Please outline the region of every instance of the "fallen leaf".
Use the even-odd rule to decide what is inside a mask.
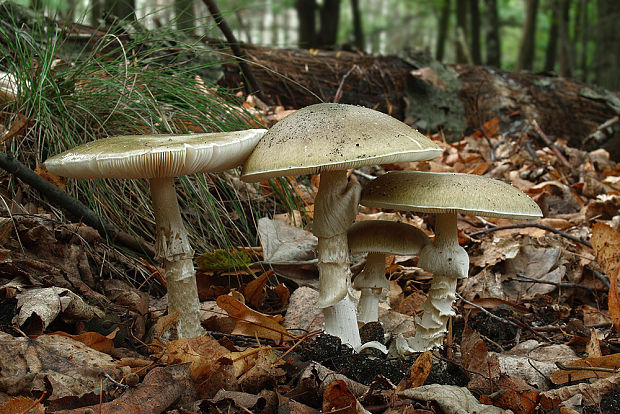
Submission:
[[[265,297],[264,289],[268,280],[269,276],[274,274],[273,270],[268,270],[270,271],[265,272],[255,279],[254,279],[247,284],[244,290],[244,296],[247,302],[251,305],[255,307],[259,307],[262,302],[264,301]]]
[[[34,172],[60,189],[64,191],[66,188],[66,182],[65,178],[51,173],[46,168],[45,164],[40,164],[35,168]]]
[[[415,388],[419,386],[423,385],[431,371],[432,367],[432,354],[429,350],[420,355],[412,365],[410,369],[410,376],[407,380],[402,382],[397,386],[397,391],[401,391],[408,388]]]
[[[322,411],[324,413],[336,412],[346,414],[360,414],[364,413],[364,410],[343,380],[334,380],[325,388],[323,396]]]
[[[589,401],[595,404],[599,404],[603,396],[609,392],[617,390],[620,385],[620,372],[609,377],[597,380],[592,383],[582,383],[551,390],[542,393],[540,401],[542,407],[546,412],[550,412],[560,404],[575,395],[580,394],[588,397]]]
[[[228,313],[235,321],[235,327],[232,334],[244,335],[252,337],[257,336],[261,338],[271,339],[278,343],[296,339],[296,337],[288,332],[280,323],[284,319],[278,315],[271,316],[263,314],[253,310],[231,296],[227,295],[222,295],[216,299],[217,305]]]
[[[603,223],[595,223],[592,227],[592,235],[591,240],[597,260],[604,270],[607,275],[612,275],[616,269],[620,267],[620,232]]]
[[[15,397],[17,398],[12,398],[0,405],[0,414],[13,414],[17,413],[40,414],[45,414],[45,407],[38,401],[33,400],[29,398],[23,397]]]
[[[588,367],[595,367],[616,370],[620,369],[620,353],[613,354],[600,357],[589,357],[565,363],[565,367],[584,367],[584,369],[560,369],[556,371],[551,375],[551,379],[554,384],[564,384],[570,381],[578,381],[591,378],[605,378],[611,376],[613,372],[594,370],[589,370]]]
[[[106,336],[100,334],[96,332],[87,332],[82,334],[76,335],[71,335],[67,333],[60,331],[55,332],[48,335],[56,335],[65,336],[71,338],[88,346],[98,351],[103,352],[108,352],[114,348],[114,344],[113,340],[120,328],[116,328],[113,332]]]
[[[190,367],[191,377],[193,381],[208,378],[215,372],[223,367],[233,365],[229,357],[230,352],[213,338],[209,336],[203,336],[194,338],[184,338],[172,341],[165,344],[166,351],[171,358],[169,363],[190,363]]]
[[[411,388],[398,393],[398,397],[426,402],[427,401],[435,401],[443,413],[453,413],[502,414],[506,412],[503,409],[489,405],[481,404],[471,392],[467,388],[450,385],[430,384],[432,385],[424,385],[417,388]]]

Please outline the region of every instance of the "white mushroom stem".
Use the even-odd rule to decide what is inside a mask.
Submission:
[[[442,345],[449,317],[454,314],[451,306],[455,300],[456,285],[458,279],[467,277],[469,265],[469,259],[466,251],[459,245],[458,240],[457,218],[456,214],[437,214],[436,219],[435,238],[434,242],[424,247],[419,254],[419,266],[429,272],[433,273],[433,279],[427,299],[422,306],[424,313],[421,319],[417,321],[415,337],[409,339],[409,346],[416,352],[422,352]]]
[[[361,324],[378,321],[378,305],[381,300],[386,297],[385,293],[390,287],[389,283],[385,276],[385,255],[382,253],[372,252],[368,253],[365,266],[361,273],[357,276],[354,282],[354,288],[362,290],[358,306],[358,320]]]
[[[325,332],[340,337],[343,342],[357,349],[361,344],[357,323],[357,317],[354,303],[348,293],[351,282],[351,273],[349,267],[349,255],[347,237],[347,229],[355,219],[361,190],[358,184],[348,182],[345,171],[321,172],[321,180],[315,202],[313,233],[318,237],[318,245],[317,249],[319,276],[319,298],[316,305],[324,310],[325,322]]]
[[[177,199],[177,195],[174,183],[174,178],[152,178],[150,183],[156,227],[156,260],[163,262],[168,293],[168,313],[178,312],[178,337],[196,337],[202,335],[204,331],[201,326],[199,317],[200,307],[193,263],[193,256],[194,252],[189,243],[186,230],[183,224]]]

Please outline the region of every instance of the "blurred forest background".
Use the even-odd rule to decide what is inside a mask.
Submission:
[[[363,51],[372,54],[398,54],[413,48],[426,48],[440,61],[450,63],[472,63],[519,71],[554,72],[561,76],[599,85],[612,90],[620,90],[620,32],[616,29],[620,16],[620,2],[616,0],[261,0],[218,0],[218,6],[239,41],[265,46],[321,48]],[[136,19],[148,29],[169,26],[193,36],[214,36],[213,23],[205,2],[194,0],[20,0],[21,4],[63,19],[96,26],[119,19]]]

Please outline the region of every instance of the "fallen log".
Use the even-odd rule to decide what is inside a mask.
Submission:
[[[422,130],[431,131],[441,128],[457,137],[467,128],[477,129],[486,121],[494,117],[514,114],[529,123],[536,120],[543,132],[553,139],[562,138],[570,145],[590,150],[599,147],[607,148],[615,160],[620,160],[620,128],[612,129],[596,140],[588,139],[602,125],[620,113],[620,95],[572,80],[544,74],[510,72],[490,67],[462,65],[445,66],[418,52],[404,58],[393,56],[372,56],[345,51],[320,51],[274,48],[251,45],[242,45],[243,52],[270,103],[297,108],[320,102],[352,103],[374,108],[415,125]],[[223,85],[238,88],[242,80],[237,67],[230,65],[225,67]]]

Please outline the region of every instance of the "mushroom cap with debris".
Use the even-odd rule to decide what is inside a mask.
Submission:
[[[174,177],[201,172],[217,172],[236,167],[246,159],[267,130],[261,129],[252,129],[241,131],[211,133],[185,134],[120,136],[101,139],[90,142],[49,158],[44,164],[51,173],[67,177],[80,178],[153,178]]]
[[[388,115],[365,107],[342,104],[324,103],[309,106],[296,111],[284,118],[271,128],[260,141],[244,165],[242,177],[245,181],[254,182],[273,177],[288,175],[292,176],[342,170],[368,165],[388,163],[427,160],[439,156],[442,149],[428,138],[406,124]]]
[[[476,175],[456,173],[441,173],[406,171],[394,171],[379,177],[371,182],[363,189],[360,203],[366,206],[400,210],[433,213],[460,213],[479,216],[518,219],[534,219],[542,216],[542,212],[537,204],[523,192],[507,183],[486,177]]]

